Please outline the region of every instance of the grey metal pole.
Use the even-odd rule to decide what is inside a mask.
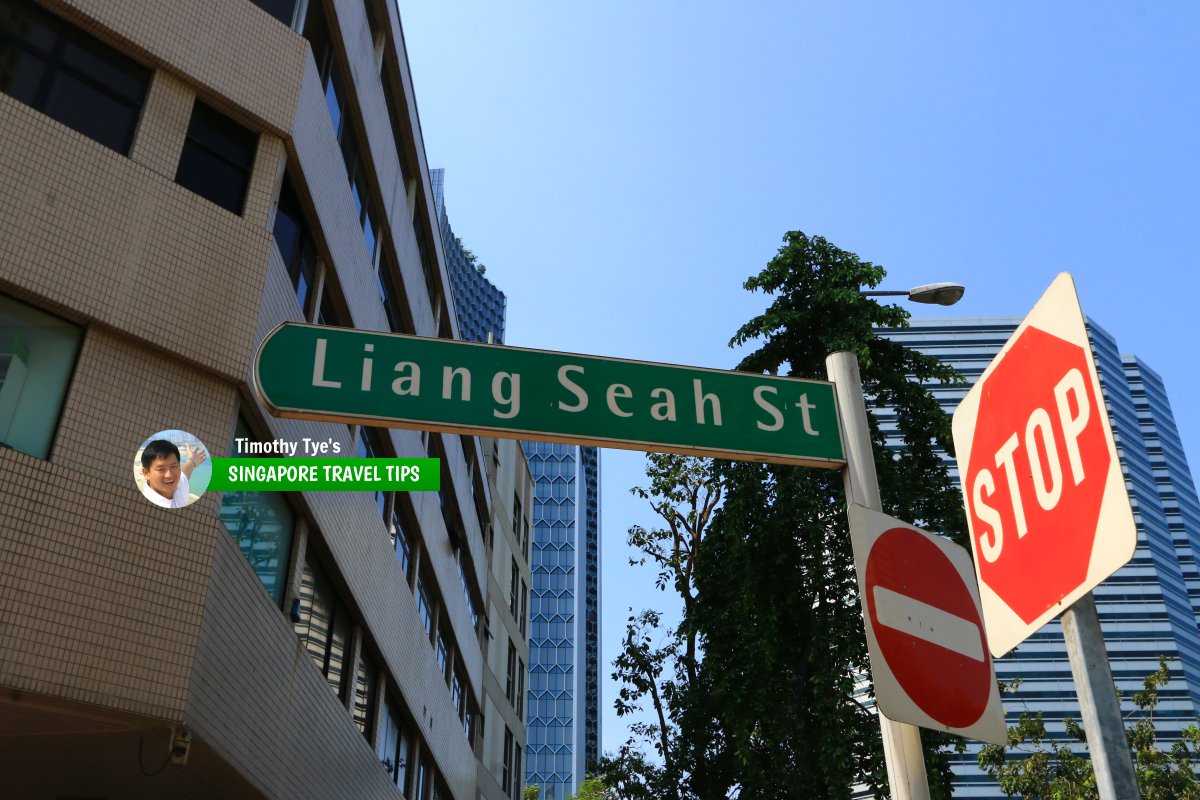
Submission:
[[[847,464],[843,472],[847,500],[882,513],[882,507],[858,363],[854,353],[839,350],[826,358],[827,375],[834,384],[842,425]],[[892,800],[929,800],[930,794],[918,727],[893,721],[878,712],[882,732],[883,746]]]
[[[1125,735],[1124,724],[1099,621],[1093,594],[1089,592],[1061,615],[1062,628],[1080,705],[1082,719],[1095,776],[1100,800],[1137,800],[1140,796],[1129,746]]]

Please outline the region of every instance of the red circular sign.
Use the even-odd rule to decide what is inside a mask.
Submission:
[[[980,613],[963,576],[934,541],[912,529],[896,527],[885,531],[876,541],[867,557],[865,577],[866,605],[872,630],[881,652],[897,682],[920,709],[941,724],[962,729],[978,722],[989,704],[994,680]]]
[[[1026,328],[984,380],[969,462],[963,484],[972,528],[972,546],[981,581],[991,588],[1027,625],[1086,581],[1111,458],[1103,425],[1104,406],[1095,395],[1085,349],[1031,326]]]

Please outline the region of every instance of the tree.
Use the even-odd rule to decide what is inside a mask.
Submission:
[[[675,500],[651,505],[668,527],[630,540],[660,567],[659,586],[673,586],[684,604],[684,622],[659,640],[658,616],[633,615],[616,676],[627,684],[618,703],[658,697],[669,713],[635,732],[643,742],[657,735],[658,762],[627,744],[620,767],[638,766],[634,753],[642,758],[644,781],[630,780],[636,798],[778,800],[849,797],[852,784],[864,783],[882,797],[886,783],[877,719],[855,696],[869,670],[846,520],[843,482],[836,472],[744,462],[716,462],[702,476],[724,504],[702,516],[686,475],[676,491],[666,470],[653,474],[650,497]],[[869,401],[877,408],[892,410],[906,447],[889,453],[875,419],[871,420],[884,511],[965,541],[965,521],[958,495],[939,453],[951,450],[948,418],[921,382],[960,382],[954,369],[876,335],[875,328],[906,325],[907,311],[863,297],[861,290],[879,284],[885,271],[819,238],[789,231],[775,258],[744,286],[775,296],[767,310],[739,328],[730,345],[758,345],[738,366],[745,371],[824,379],[826,354],[843,348],[856,352]],[[929,736],[929,773],[935,796],[948,797],[950,774],[945,757],[936,753],[947,737]],[[707,527],[694,539],[676,536],[670,519],[692,519],[708,519]],[[662,781],[658,794],[651,793],[653,780]],[[627,780],[629,771],[607,773]]]
[[[1032,712],[1027,709],[1021,713],[1017,724],[1009,729],[1007,746],[987,745],[979,752],[979,764],[1009,797],[1022,797],[1028,800],[1095,800],[1098,796],[1095,777],[1090,760],[1076,752],[1069,741],[1056,740],[1050,736],[1041,712]],[[1144,690],[1134,694],[1133,701],[1138,710],[1131,718],[1125,734],[1130,745],[1142,800],[1200,800],[1200,784],[1196,777],[1196,755],[1200,745],[1200,728],[1193,724],[1186,728],[1182,738],[1165,751],[1159,747],[1153,718],[1161,690],[1170,680],[1168,659],[1160,656],[1158,669],[1143,680]],[[1064,724],[1067,737],[1086,746],[1086,733],[1075,720],[1066,717]],[[1003,686],[1006,692],[1017,695],[1022,684],[1019,679]]]
[[[617,800],[617,796],[606,784],[605,780],[600,777],[589,775],[580,786],[578,791],[570,800]]]
[[[614,705],[620,717],[647,710],[654,721],[631,723],[631,737],[616,753],[603,759],[598,770],[625,800],[680,800],[694,797],[692,775],[707,768],[713,750],[708,736],[679,737],[680,716],[696,704],[700,660],[695,629],[685,624],[696,602],[694,577],[699,549],[721,497],[721,484],[711,461],[669,454],[650,454],[647,460],[648,488],[635,487],[630,492],[647,501],[661,524],[657,527],[633,526],[628,532],[627,542],[643,554],[631,564],[653,563],[658,570],[655,583],[661,591],[671,590],[681,603],[685,623],[677,628],[664,625],[661,612],[647,609],[629,616],[624,645],[614,664],[613,678],[623,683]]]
[[[536,785],[528,785],[524,788],[523,795],[523,800],[538,800],[540,796],[540,786],[535,784]]]

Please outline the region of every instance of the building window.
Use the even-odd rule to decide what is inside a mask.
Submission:
[[[219,517],[228,532],[238,544],[243,554],[276,604],[282,603],[287,576],[294,524],[293,513],[283,494],[272,492],[240,492],[230,491],[222,495]],[[235,429],[235,438],[257,440],[244,420],[240,416]],[[230,449],[236,458],[239,454],[236,446]]]
[[[377,755],[387,770],[392,782],[404,791],[407,785],[409,772],[408,766],[412,737],[402,717],[398,706],[393,703],[391,697],[384,697],[383,723],[376,751]]]
[[[384,307],[390,331],[400,333],[410,333],[413,327],[408,323],[405,311],[407,305],[402,299],[402,294],[399,290],[395,277],[398,273],[391,256],[386,256],[381,262],[378,272],[379,289],[381,301]]]
[[[369,742],[373,739],[375,734],[374,715],[378,682],[378,672],[374,662],[364,651],[360,657],[355,679],[353,714],[353,721]]]
[[[425,583],[421,576],[418,576],[416,590],[416,597],[419,616],[421,617],[427,636],[432,636],[433,610],[431,599],[425,587]]]
[[[177,183],[235,214],[242,214],[257,146],[258,135],[201,102],[197,100],[193,107],[192,115],[175,179]]]
[[[336,696],[342,697],[352,625],[346,609],[337,596],[331,580],[311,549],[306,556],[300,587],[300,621],[296,626],[296,630],[313,660],[326,677]]]
[[[460,720],[464,720],[466,711],[465,704],[466,697],[464,689],[465,681],[459,669],[454,668],[451,679],[451,698]]]
[[[0,0],[0,90],[40,111],[80,133],[122,154],[129,152],[151,77],[151,70],[44,10],[28,0]]]
[[[450,648],[443,631],[439,630],[436,639],[436,657],[445,682],[449,687],[451,673]]]
[[[380,457],[381,447],[378,433],[373,429],[360,425],[357,443],[357,453],[359,457],[366,459],[372,459]],[[374,494],[375,502],[381,518],[386,519],[386,494],[382,491],[376,490]]]
[[[502,772],[502,790],[507,795],[511,795],[514,783],[513,776],[514,737],[512,732],[506,725],[503,746],[503,750],[502,757],[503,761]]]
[[[523,711],[525,691],[525,683],[526,667],[523,659],[518,659],[516,700],[515,709],[519,718],[523,716]]]
[[[329,270],[327,270],[320,298],[316,320],[318,324],[332,326],[346,326],[343,321],[347,318],[341,312],[341,307],[335,299],[331,284],[332,280]]]
[[[527,629],[528,610],[527,607],[529,590],[527,586],[522,579],[520,583],[520,606],[518,618],[519,629],[522,635],[526,635]]]
[[[416,796],[417,800],[430,800],[430,795],[434,778],[433,769],[428,761],[422,760],[419,767],[417,779],[417,787]]]
[[[406,581],[409,579],[412,556],[412,545],[407,528],[400,512],[400,498],[396,497],[393,502],[392,520],[389,529],[397,559]]]
[[[508,649],[506,667],[506,697],[510,704],[514,704],[514,694],[516,686],[517,651],[514,643],[510,639]]]
[[[518,602],[519,592],[518,588],[519,582],[519,569],[516,561],[512,558],[511,562],[510,581],[510,611],[515,619],[518,615]]]
[[[291,180],[285,176],[279,200],[273,231],[274,237],[298,300],[302,316],[308,318],[308,305],[314,285],[317,267],[317,253],[313,237]]]
[[[478,608],[469,587],[469,581],[467,577],[465,564],[460,552],[460,556],[458,564],[458,570],[460,583],[472,622],[472,629],[478,631],[479,615]]]
[[[83,335],[83,328],[4,295],[0,295],[0,445],[43,459],[48,457]]]
[[[284,24],[290,27],[292,23],[296,4],[295,0],[251,0],[251,2]]]

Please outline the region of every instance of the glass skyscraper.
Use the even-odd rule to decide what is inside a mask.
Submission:
[[[1123,713],[1136,712],[1131,699],[1145,676],[1156,669],[1159,655],[1171,657],[1171,681],[1161,692],[1154,718],[1160,747],[1168,748],[1200,712],[1200,632],[1196,627],[1200,605],[1200,504],[1161,378],[1136,356],[1121,355],[1113,337],[1089,320],[1088,330],[1138,526],[1138,545],[1133,560],[1094,591],[1113,674],[1123,698]],[[1023,679],[1017,696],[1005,695],[1010,726],[1023,710],[1042,711],[1051,734],[1080,753],[1085,748],[1065,735],[1063,718],[1082,719],[1060,626],[1056,619],[1008,655],[995,661],[1000,680]],[[931,386],[946,412],[951,413],[1020,323],[1019,319],[978,318],[914,321],[910,328],[882,332],[889,338],[954,365],[966,377],[966,387]],[[977,765],[978,743],[969,741],[966,753],[951,756],[956,779],[955,798],[1004,798],[1002,791]],[[893,420],[882,414],[879,419],[892,447],[901,447]],[[947,457],[948,466],[957,474],[955,463]]]
[[[449,221],[444,198],[444,168],[430,170],[434,200],[459,328],[459,338],[470,341],[504,343],[506,308],[506,295],[485,277],[473,253],[464,247],[459,237],[455,235]]]
[[[599,603],[599,452],[598,448],[542,442],[524,442],[523,446],[534,481],[532,565],[529,679],[526,712],[528,742],[525,757],[526,785],[540,785],[540,800],[564,800],[573,794],[600,756]],[[450,227],[444,200],[444,170],[431,170],[431,181],[462,340],[504,342],[506,296],[478,270],[476,261]]]
[[[534,481],[531,629],[530,652],[530,688],[527,707],[528,739],[526,770],[526,784],[541,786],[541,800],[563,800],[573,794],[599,756],[600,725],[599,720],[599,452],[598,448],[542,442],[524,443]]]

